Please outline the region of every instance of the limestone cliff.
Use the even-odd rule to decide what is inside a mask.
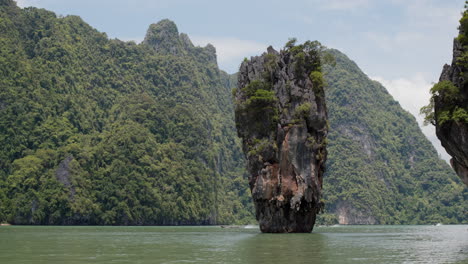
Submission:
[[[150,47],[159,54],[173,55],[177,56],[190,55],[199,61],[207,62],[217,64],[216,51],[215,47],[209,43],[204,47],[200,47],[194,46],[188,35],[184,33],[179,33],[177,26],[172,20],[164,19],[155,24],[151,24],[148,29],[142,44]]]
[[[289,42],[284,49],[278,52],[269,46],[268,52],[245,61],[241,64],[238,76],[238,87],[234,92],[236,107],[235,112],[238,135],[242,138],[244,152],[248,161],[249,181],[258,221],[262,232],[311,232],[318,212],[322,206],[320,201],[323,176],[327,154],[326,147],[326,138],[328,131],[327,115],[320,62],[321,45],[316,42],[307,42],[302,45],[294,46],[294,42]]]
[[[461,21],[460,32],[459,37],[454,40],[453,51],[453,59],[451,65],[445,65],[438,84],[436,84],[432,90],[433,95],[434,113],[434,118],[433,123],[435,124],[437,137],[441,140],[442,145],[452,157],[451,164],[454,169],[463,182],[468,186],[468,91],[468,83],[467,79],[468,65],[467,57],[468,53],[468,43],[466,33],[467,26],[462,23],[467,23],[465,17],[467,17],[466,12]]]

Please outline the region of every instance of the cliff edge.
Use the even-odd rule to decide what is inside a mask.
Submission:
[[[443,70],[438,83],[434,85],[431,90],[432,96],[431,101],[429,106],[423,108],[422,112],[426,114],[426,120],[436,126],[437,137],[441,140],[442,145],[452,157],[451,162],[452,167],[468,187],[468,35],[468,13],[466,9],[460,21],[459,33],[458,37],[454,39],[453,52],[453,57],[451,65],[444,65]]]

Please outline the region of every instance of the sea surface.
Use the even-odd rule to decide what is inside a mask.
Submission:
[[[444,225],[440,226],[347,226],[315,227],[312,234],[261,234],[257,226],[250,226],[233,228],[209,227],[101,227],[23,226],[0,226],[0,263],[5,264],[28,263],[40,264],[61,263],[65,264],[98,263],[266,263],[270,264],[279,263],[285,264],[302,263],[367,263],[371,264],[386,263],[447,263],[468,264],[468,225]]]

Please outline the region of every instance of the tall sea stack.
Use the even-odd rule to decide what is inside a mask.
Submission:
[[[238,88],[234,91],[235,101],[235,113],[237,132],[243,143],[243,150],[248,162],[249,182],[261,231],[274,233],[311,232],[318,212],[322,209],[321,196],[322,182],[327,154],[326,150],[328,127],[323,78],[321,70],[321,62],[322,46],[317,42],[308,42],[295,46],[295,40],[291,40],[279,53],[270,46],[264,54],[244,61],[241,65],[238,77]]]

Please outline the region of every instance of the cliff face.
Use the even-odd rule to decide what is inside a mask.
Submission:
[[[457,89],[456,98],[447,91],[440,91],[434,97],[434,113],[435,117],[439,117],[448,111],[452,113],[452,118],[445,120],[439,118],[435,118],[436,132],[437,136],[441,141],[442,145],[452,157],[451,164],[454,169],[463,182],[468,186],[468,115],[461,119],[453,116],[456,111],[461,111],[458,109],[465,109],[465,115],[468,107],[468,85],[466,73],[468,69],[467,64],[462,58],[467,51],[466,46],[462,44],[459,39],[455,39],[453,49],[453,59],[451,65],[445,65],[439,80],[439,84],[445,81],[451,82]],[[465,35],[462,31],[459,33]]]
[[[327,113],[323,88],[323,79],[320,71],[319,46],[313,42],[307,42],[303,45],[291,46],[279,52],[270,47],[267,53],[243,62],[238,77],[238,87],[235,92],[236,108],[236,126],[243,143],[243,150],[248,160],[249,182],[256,211],[256,216],[262,232],[311,232],[318,212],[322,206],[320,201],[323,176],[327,154],[326,147],[326,138],[328,130]]]

